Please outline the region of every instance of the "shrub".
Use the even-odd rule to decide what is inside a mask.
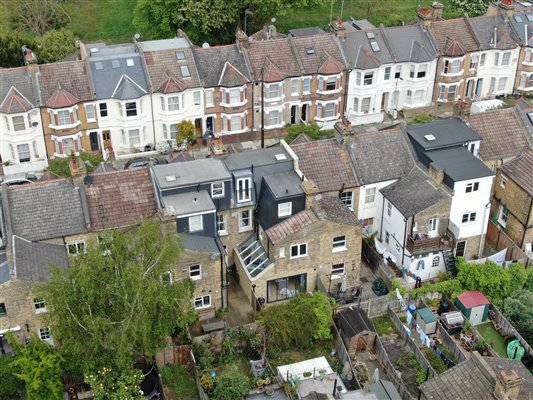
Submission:
[[[433,121],[436,118],[429,115],[423,114],[418,114],[420,115],[416,115],[411,121],[409,121],[407,125],[411,125],[428,123]]]
[[[207,369],[213,367],[213,356],[212,352],[210,348],[206,343],[202,341],[203,342],[194,342],[192,346],[192,351],[196,360],[197,364],[200,369]]]
[[[287,135],[284,140],[289,144],[296,139],[299,135],[303,133],[313,140],[318,140],[323,139],[330,138],[334,136],[334,130],[320,130],[320,128],[317,124],[313,122],[314,123],[295,125],[290,125],[285,128]]]
[[[250,384],[248,377],[240,373],[236,366],[231,366],[220,376],[215,379],[215,387],[213,391],[212,398],[218,400],[231,400],[240,399],[249,392]]]
[[[69,162],[68,158],[56,158],[49,161],[49,163],[48,170],[52,172],[57,175],[64,177],[71,177],[71,174],[69,166]]]

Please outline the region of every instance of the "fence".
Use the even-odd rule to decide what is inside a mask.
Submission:
[[[486,242],[493,248],[497,251],[500,251],[507,248],[506,259],[509,260],[517,260],[523,263],[527,266],[531,263],[526,253],[521,250],[507,234],[498,227],[499,226],[489,219],[486,236]]]
[[[363,310],[369,318],[372,318],[386,314],[389,307],[394,310],[398,310],[401,308],[400,301],[395,297],[388,295],[385,296],[375,298],[371,298],[350,304],[343,305],[339,305],[335,310],[335,312],[342,311],[346,307],[350,307],[355,305],[359,308]],[[405,299],[406,305],[409,301],[409,296],[405,296],[404,301]]]
[[[346,363],[350,366],[350,370],[357,387],[356,389],[361,389],[362,387],[359,381],[358,381],[356,373],[353,367],[352,361],[340,334],[336,326],[333,325],[335,331],[334,335],[336,339],[336,343],[335,348],[337,352],[337,356],[342,362],[344,366]]]
[[[445,347],[452,353],[458,364],[466,360],[466,356],[461,349],[440,323],[441,322],[437,322],[438,337],[442,342]]]
[[[389,307],[388,313],[394,325],[407,345],[415,355],[415,356],[418,361],[426,371],[428,370],[431,377],[437,376],[437,372],[433,368],[422,352],[411,337],[410,337],[405,329],[403,324],[400,320],[395,312]]]
[[[533,350],[531,346],[517,331],[513,326],[500,312],[495,306],[491,304],[490,307],[491,310],[494,314],[496,323],[500,326],[501,331],[506,335],[512,335],[516,337],[521,343],[525,350],[526,354],[533,356]]]
[[[362,255],[364,259],[372,271],[383,279],[386,284],[390,288],[392,284],[392,280],[397,276],[389,267],[384,265],[383,261],[383,257],[372,247],[363,240],[362,243]]]

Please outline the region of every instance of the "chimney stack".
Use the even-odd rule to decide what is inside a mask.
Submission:
[[[438,20],[442,19],[443,9],[444,8],[443,4],[440,3],[436,1],[435,0],[432,4],[432,20]]]
[[[236,39],[236,43],[239,49],[249,49],[249,39],[245,32],[239,27],[237,27],[236,34],[235,33]]]
[[[513,0],[500,0],[499,5],[499,7],[501,11],[501,13],[507,17],[512,17],[514,9]]]
[[[417,15],[417,20],[420,25],[424,28],[428,28],[431,24],[432,18],[432,11],[425,7],[420,6],[418,10]]]
[[[498,379],[496,383],[494,394],[500,400],[514,400],[519,398],[521,385],[523,380],[519,375],[516,370],[512,369],[510,372],[500,371],[498,375]]]
[[[343,39],[345,38],[346,30],[344,22],[339,18],[338,17],[335,21],[330,24],[331,28],[333,32],[338,38]]]
[[[31,49],[28,48],[24,45],[22,48],[24,60],[24,65],[26,65],[30,73],[34,73],[37,72],[38,68],[37,63],[37,58],[36,56]]]

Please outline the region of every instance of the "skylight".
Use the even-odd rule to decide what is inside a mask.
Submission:
[[[532,13],[528,13],[527,15],[526,13],[526,17],[528,21],[533,21],[533,15]]]
[[[309,47],[305,47],[306,54],[310,55],[315,54],[315,50],[314,47],[310,46]]]
[[[190,77],[190,72],[188,66],[184,65],[180,67],[181,73],[184,78],[189,77]]]
[[[430,134],[426,135],[423,137],[428,141],[432,141],[436,140],[436,137],[434,135]]]
[[[119,60],[112,60],[112,68],[118,68],[120,67],[120,63]]]
[[[287,160],[286,159],[288,158],[284,155],[286,154],[275,154],[274,156],[277,161]]]
[[[372,48],[373,51],[375,52],[379,52],[380,50],[378,43],[375,41],[371,41],[370,44]]]
[[[165,178],[166,181],[169,182],[176,181],[177,179],[175,175],[166,175]]]
[[[127,66],[132,67],[130,66],[134,66],[134,60],[129,58],[129,59],[126,60],[126,62]]]
[[[177,52],[176,53],[176,58],[179,60],[185,60],[185,55],[183,51],[179,51]]]
[[[375,38],[375,34],[373,32],[369,31],[365,33],[367,34],[366,35],[368,39],[372,39]]]
[[[94,65],[96,70],[103,70],[103,63],[99,61],[97,62],[95,62]]]
[[[521,23],[522,21],[521,17],[518,15],[514,15],[514,18],[516,22]]]

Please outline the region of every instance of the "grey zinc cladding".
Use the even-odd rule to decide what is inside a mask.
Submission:
[[[207,48],[194,48],[193,53],[200,78],[204,87],[215,87],[219,85],[219,81],[227,61],[230,64],[248,80],[251,80],[251,75],[244,56],[239,50],[237,45],[232,45],[211,47]]]
[[[392,129],[382,131],[357,134],[353,138],[353,142],[348,148],[355,173],[359,181],[362,185],[396,179],[406,175],[412,169],[414,162],[407,139],[400,129]]]
[[[176,213],[177,217],[190,214],[196,214],[211,211],[215,211],[216,209],[212,200],[208,192],[204,190],[197,192],[196,191],[170,195],[164,195],[162,198],[163,205],[166,207],[171,206]]]
[[[396,57],[396,62],[428,62],[437,58],[437,50],[428,33],[419,25],[407,25],[404,26],[385,28],[384,31],[393,53]]]
[[[482,140],[481,136],[459,119],[453,118],[448,119],[438,120],[429,123],[407,126],[407,134],[425,150],[437,149],[446,147],[462,145],[466,142]],[[433,135],[434,139],[429,140],[425,137],[428,135]]]
[[[83,210],[80,189],[74,186],[71,180],[57,180],[50,182],[40,182],[22,186],[9,188],[3,188],[6,211],[10,234],[16,235],[32,241],[37,241],[79,234],[87,232]]]
[[[50,265],[56,265],[64,268],[68,268],[67,254],[65,246],[61,245],[46,243],[35,243],[15,236],[13,246],[14,262],[17,279],[36,281],[48,281],[50,278]]]
[[[152,167],[153,175],[155,178],[157,186],[162,190],[193,185],[206,182],[216,182],[231,179],[231,176],[221,161],[216,159],[201,159],[197,160],[159,165]]]
[[[436,204],[442,200],[450,196],[441,187],[436,187],[429,181],[429,177],[416,166],[409,172],[409,174],[398,181],[380,190],[384,197],[388,199],[400,212],[403,216],[408,217],[417,214],[426,209]]]
[[[292,196],[305,193],[300,184],[301,181],[298,175],[293,171],[288,171],[266,176],[264,176],[265,183],[266,183],[272,192],[276,199],[280,199],[285,197]]]
[[[459,147],[439,149],[426,152],[426,154],[434,163],[436,168],[444,170],[445,175],[451,178],[454,182],[458,182],[478,178],[493,176],[494,174],[485,164],[464,147]]]
[[[26,67],[19,67],[17,68],[0,68],[0,105],[3,102],[11,87],[14,86],[20,94],[26,98],[31,103],[35,106],[38,104],[38,94],[35,80],[27,71]]]
[[[231,154],[221,157],[221,158],[229,171],[235,171],[243,169],[249,169],[253,164],[254,167],[263,166],[280,163],[290,163],[292,166],[292,158],[282,147],[273,147],[271,148],[261,149]],[[278,160],[275,156],[279,154],[284,156],[284,160]]]
[[[96,97],[98,100],[112,98],[116,88],[121,81],[124,75],[128,77],[140,87],[145,93],[149,91],[145,73],[140,55],[136,51],[134,45],[127,44],[108,46],[101,43],[87,44],[86,47],[90,53],[87,59],[90,66],[92,79],[96,92]],[[123,92],[122,96],[132,94],[136,94]],[[140,96],[137,95],[129,98],[137,98]],[[96,53],[93,49],[97,49]],[[113,68],[114,64],[117,67]]]

